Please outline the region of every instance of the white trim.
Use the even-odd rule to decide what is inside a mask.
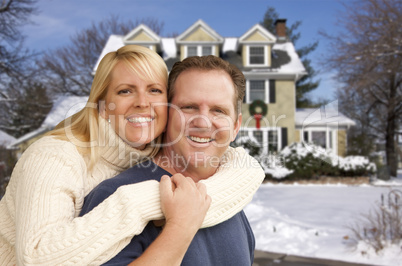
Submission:
[[[324,148],[328,151],[332,151],[331,152],[336,155],[338,154],[338,140],[337,138],[338,128],[334,127],[316,127],[312,128],[302,129],[300,131],[300,138],[301,142],[304,142],[304,133],[307,132],[308,136],[307,143],[313,142],[312,141],[312,132],[325,132],[325,142],[326,147]],[[329,144],[332,142],[332,146],[331,148]],[[332,135],[331,138],[330,140],[330,135]],[[328,134],[331,132],[333,134]]]
[[[222,43],[224,42],[224,38],[220,35],[202,20],[200,19],[197,21],[191,26],[176,38],[176,43],[180,44],[189,42],[182,39],[184,39],[189,35],[198,27],[200,27],[213,37],[216,41],[212,42],[215,43]]]
[[[276,43],[277,39],[275,35],[274,35],[266,29],[259,24],[257,24],[252,27],[244,34],[239,38],[239,43],[248,43],[252,42],[256,43],[255,41],[248,41],[244,39],[246,39],[252,34],[257,31],[270,40],[257,42],[260,43],[271,44]]]
[[[143,24],[140,24],[139,26],[135,28],[123,37],[123,42],[126,44],[142,43],[151,44],[159,44],[160,42],[160,37],[153,31],[150,28]],[[129,39],[136,35],[138,32],[143,31],[154,41],[130,41]]]
[[[212,48],[212,55],[215,55],[215,45],[210,44],[212,45],[196,44],[187,44],[189,45],[184,45],[184,58],[187,58],[188,56],[188,47],[190,46],[195,47],[193,46],[197,47],[197,54],[198,56],[202,56],[202,48],[207,46]]]
[[[247,79],[246,80],[246,94],[245,96],[246,100],[245,104],[251,104],[250,95],[250,81],[264,81],[264,96],[265,98],[263,99],[266,104],[268,104],[270,100],[269,97],[269,92],[270,88],[269,83],[269,79],[261,79],[255,78],[257,79],[249,78]]]
[[[246,66],[251,67],[268,67],[268,46],[266,45],[246,45]],[[262,47],[264,48],[264,52],[263,56],[264,62],[263,64],[251,64],[250,61],[250,48],[252,47]]]
[[[283,147],[282,148],[282,144],[281,127],[264,127],[259,129],[255,128],[248,127],[246,128],[243,127],[239,130],[243,131],[247,131],[247,136],[256,139],[254,135],[253,134],[254,131],[260,131],[264,134],[262,134],[263,138],[263,143],[259,143],[262,144],[262,149],[263,153],[267,153],[269,145],[268,132],[272,131],[276,131],[277,133],[277,148],[276,152],[280,151]]]

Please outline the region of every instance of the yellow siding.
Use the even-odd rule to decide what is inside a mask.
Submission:
[[[260,124],[261,128],[266,127],[288,127],[288,144],[295,142],[295,101],[294,103],[295,96],[294,81],[276,81],[276,103],[268,104],[268,111],[266,116],[261,120]],[[252,117],[250,117],[249,108],[249,104],[242,104],[242,114],[243,116],[242,127],[255,127],[255,119]]]
[[[264,36],[258,31],[256,31],[252,34],[246,39],[243,41],[248,41],[252,42],[259,41],[272,41],[270,40]]]
[[[153,39],[147,34],[143,31],[140,32],[128,40],[131,41],[143,41],[147,42],[152,41],[156,41]]]
[[[219,45],[215,45],[214,47],[215,51],[214,55],[218,57],[220,56],[219,51]]]
[[[342,157],[346,156],[346,149],[347,141],[346,136],[347,138],[346,130],[340,130],[338,129],[337,139],[338,143],[338,156],[342,156]]]
[[[216,41],[216,39],[214,38],[209,34],[201,27],[199,27],[194,31],[185,39],[182,41]]]
[[[295,137],[294,141],[297,142],[301,142],[300,135],[300,130],[295,130]]]

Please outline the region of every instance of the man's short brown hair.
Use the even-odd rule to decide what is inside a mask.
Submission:
[[[170,103],[174,95],[174,85],[179,75],[184,72],[188,70],[221,70],[227,73],[230,77],[233,83],[235,90],[235,95],[234,104],[236,115],[241,114],[241,104],[243,100],[245,93],[245,78],[242,72],[235,66],[220,58],[215,56],[210,55],[208,56],[197,56],[189,57],[180,62],[176,62],[173,67],[169,75],[168,84],[168,100]]]

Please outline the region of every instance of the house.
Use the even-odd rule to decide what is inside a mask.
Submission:
[[[161,55],[170,70],[174,63],[189,56],[216,55],[237,66],[244,74],[246,78],[246,95],[243,101],[242,109],[243,119],[239,137],[248,136],[253,137],[259,142],[265,153],[279,151],[290,143],[298,141],[313,142],[333,151],[336,155],[345,155],[347,144],[346,139],[347,129],[355,123],[334,109],[326,113],[322,113],[320,109],[307,109],[297,110],[295,104],[295,84],[302,76],[307,75],[306,71],[292,43],[286,37],[286,20],[282,19],[276,22],[276,36],[257,23],[239,37],[223,37],[202,20],[197,21],[182,33],[174,38],[165,38],[158,35],[145,25],[140,25],[124,36],[116,35],[110,36],[94,68],[95,73],[100,61],[104,55],[121,47],[128,44],[136,44],[150,48]],[[321,119],[316,119],[317,113]]]
[[[125,35],[111,35],[105,45],[93,70],[94,74],[100,61],[107,53],[116,50],[125,45],[132,44],[141,45],[149,48],[161,55],[170,70],[175,62],[190,56],[213,55],[218,56],[235,65],[244,73],[246,80],[246,93],[242,107],[243,121],[238,137],[249,136],[257,140],[265,153],[276,153],[291,143],[296,142],[314,143],[329,149],[335,154],[343,156],[346,152],[347,143],[346,139],[348,127],[355,125],[353,121],[338,112],[336,104],[330,104],[330,108],[308,109],[297,110],[295,102],[296,82],[307,73],[293,45],[286,37],[286,20],[282,19],[276,22],[276,36],[257,23],[239,37],[223,37],[202,20],[197,21],[182,33],[174,38],[166,38],[159,36],[148,27],[141,24]],[[68,109],[61,99],[53,108],[51,112],[39,129],[19,139],[10,146],[14,148],[20,148],[20,153],[35,139],[52,128],[67,116],[64,107]],[[71,105],[76,101],[84,101],[78,98],[69,100]],[[63,113],[62,117],[53,118],[56,113]]]

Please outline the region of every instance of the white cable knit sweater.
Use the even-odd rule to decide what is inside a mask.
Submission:
[[[117,191],[89,213],[81,217],[77,217],[82,207],[85,196],[100,182],[116,175],[130,166],[130,153],[135,152],[135,158],[142,158],[150,153],[151,147],[141,151],[133,149],[117,137],[119,145],[111,147],[106,146],[101,148],[102,159],[98,161],[90,173],[87,168],[87,163],[72,143],[56,139],[48,135],[30,146],[20,159],[15,167],[5,195],[0,202],[0,265],[99,265],[113,257],[127,245],[133,236],[140,233],[149,221],[164,218],[160,209],[159,184],[155,180],[120,187]],[[250,201],[264,178],[264,173],[258,163],[241,148],[234,149],[230,148],[227,153],[227,162],[221,166],[215,175],[206,180],[200,181],[206,184],[208,193],[212,198],[212,203],[202,227],[212,226],[228,219],[241,210]],[[106,130],[110,133],[108,137],[117,139],[113,130]],[[105,122],[100,118],[101,127]]]

